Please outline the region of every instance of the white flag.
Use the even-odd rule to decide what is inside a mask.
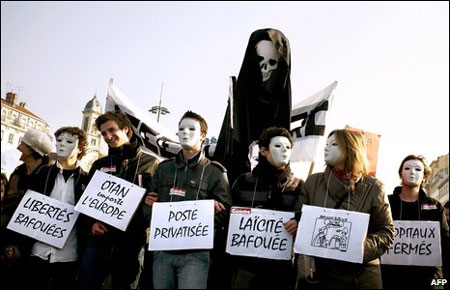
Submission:
[[[110,80],[106,102],[105,111],[121,111],[126,114],[132,125],[134,132],[143,147],[148,153],[158,157],[170,157],[175,155],[181,148],[181,147],[176,136],[162,125],[149,118],[148,113],[145,113],[140,107],[136,105],[123,93],[114,85],[114,79],[111,78]]]
[[[294,139],[294,145],[291,157],[291,162],[313,162],[315,158],[317,145],[320,137],[324,135],[325,131],[325,124],[326,114],[329,109],[332,102],[333,95],[332,94],[337,85],[337,80],[324,89],[316,93],[312,96],[300,102],[293,106],[291,117],[291,133]]]

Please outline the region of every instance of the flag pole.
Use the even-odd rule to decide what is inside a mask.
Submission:
[[[309,170],[308,177],[311,176],[314,166],[315,163],[313,162],[315,161],[311,162],[310,169]]]

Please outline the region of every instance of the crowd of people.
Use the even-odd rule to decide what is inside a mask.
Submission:
[[[97,118],[96,124],[109,148],[108,155],[94,162],[88,174],[78,166],[87,146],[86,134],[78,127],[62,127],[55,132],[57,158],[52,162],[48,157],[52,147],[50,139],[45,133],[31,129],[26,133],[18,147],[23,162],[11,175],[9,181],[2,173],[1,250],[2,289],[29,288],[50,289],[133,289],[215,288],[230,289],[269,288],[286,289],[389,289],[407,286],[411,289],[433,289],[432,279],[447,277],[448,221],[444,207],[425,192],[424,185],[432,172],[422,156],[409,155],[400,163],[399,172],[401,186],[395,188],[392,195],[387,195],[381,182],[368,174],[364,140],[360,134],[346,130],[334,130],[328,136],[324,153],[326,168],[324,172],[313,174],[304,181],[293,176],[290,167],[293,138],[285,128],[271,127],[264,130],[258,141],[260,149],[258,163],[252,171],[239,175],[230,187],[226,168],[218,162],[209,160],[202,149],[207,132],[207,122],[198,114],[188,111],[180,118],[178,134],[182,148],[175,158],[162,161],[142,151],[127,117],[122,112],[108,112]],[[294,217],[284,222],[284,228],[292,237],[303,232],[298,226],[303,205],[307,205],[370,214],[370,219],[363,247],[363,263],[354,263],[321,257],[314,257],[308,282],[304,281],[298,266],[305,257],[295,254],[288,260],[233,255],[223,252],[231,206],[294,212]],[[113,227],[102,221],[80,214],[63,248],[58,248],[10,230],[6,226],[27,190],[31,190],[72,205],[76,204],[97,170],[116,176],[146,189],[146,193],[125,231]],[[215,248],[202,250],[194,249],[158,251],[147,251],[149,239],[147,232],[150,224],[152,206],[157,202],[173,202],[214,199],[214,222]],[[395,233],[394,220],[436,221],[440,223],[443,267],[394,265],[380,265],[380,258],[392,245]]]
[[[108,154],[94,162],[88,172],[81,170],[79,161],[86,154],[87,140],[85,132],[78,127],[62,127],[55,132],[56,154],[51,153],[53,143],[46,133],[33,129],[27,130],[18,147],[22,162],[8,178],[2,173],[0,248],[0,289],[253,289],[428,289],[443,287],[448,276],[448,203],[444,206],[427,194],[424,187],[431,174],[428,163],[419,155],[407,155],[398,169],[401,185],[389,196],[380,180],[369,175],[364,138],[360,133],[340,129],[329,132],[324,150],[325,171],[308,176],[305,181],[294,176],[290,166],[293,138],[288,130],[291,124],[290,53],[289,41],[279,30],[268,28],[255,31],[251,35],[237,83],[233,80],[232,94],[214,155],[208,159],[203,147],[208,131],[207,123],[201,115],[188,110],[179,120],[178,133],[181,149],[174,157],[164,160],[143,149],[128,117],[121,111],[105,112],[94,121],[108,147]],[[70,206],[79,205],[99,172],[127,182],[145,191],[125,229],[120,229],[104,219],[80,212],[63,245],[59,247],[46,243],[34,235],[22,233],[9,228],[20,218],[12,219],[26,196],[36,193]],[[168,246],[163,249],[149,250],[155,238],[151,233],[153,222],[158,219],[157,208],[162,205],[177,206],[186,201],[209,202],[213,225],[211,246],[200,248],[185,244],[175,249]],[[427,221],[438,223],[442,262],[426,266],[385,264],[379,259],[393,247],[398,232],[395,223],[403,220],[421,224]],[[238,224],[247,246],[258,239],[248,232],[253,229],[270,229],[276,237],[266,243],[277,249],[288,251],[287,257],[267,256],[265,251],[248,254],[248,248],[237,254],[227,248],[235,208],[238,212],[265,211],[271,214],[289,214],[289,218],[271,221],[272,226],[260,227],[262,219],[248,224]],[[313,208],[365,217],[368,221],[364,228],[351,229],[340,220],[319,225],[311,244],[323,252],[315,255],[293,250],[298,239],[314,221],[306,220],[306,210]],[[359,262],[335,256],[332,252],[346,252],[350,241],[351,230],[362,233],[354,254],[360,255]],[[305,134],[312,134],[322,129],[310,123],[305,125]],[[257,164],[251,167],[248,155],[249,151],[258,153]],[[35,210],[49,216],[49,207]],[[53,232],[48,226],[45,232]]]

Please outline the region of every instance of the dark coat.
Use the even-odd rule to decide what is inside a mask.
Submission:
[[[151,176],[155,171],[159,161],[154,157],[143,152],[137,142],[134,138],[130,143],[124,145],[120,148],[109,148],[109,155],[95,161],[92,166],[89,173],[89,181],[97,170],[108,173],[143,187],[148,187],[151,180]],[[133,248],[141,248],[146,239],[146,235],[145,231],[148,226],[144,218],[143,208],[142,204],[138,206],[136,211],[127,228],[126,231],[122,231],[107,224],[103,224],[108,228],[108,232],[102,237],[111,240],[113,244],[126,247],[131,244]],[[90,218],[89,234],[90,234],[92,225],[97,221]],[[142,184],[139,183],[141,179]]]
[[[381,276],[379,266],[379,257],[390,247],[393,242],[394,236],[394,226],[388,202],[385,193],[383,184],[376,179],[369,176],[365,176],[359,179],[355,186],[355,190],[352,192],[347,184],[343,183],[328,166],[325,172],[313,174],[306,181],[302,190],[302,204],[331,208],[335,208],[337,203],[341,200],[341,204],[336,208],[364,213],[370,214],[367,236],[364,242],[364,252],[363,263],[359,264],[323,258],[315,258],[317,274],[322,288],[341,288],[345,289],[358,288],[374,288],[381,287]],[[350,200],[347,199],[350,190]],[[328,190],[328,197],[326,197]]]
[[[212,199],[222,203],[227,210],[216,213],[214,223],[216,231],[222,227],[227,222],[229,209],[231,205],[231,195],[226,170],[220,163],[212,161],[205,157],[202,150],[194,157],[187,162],[184,161],[181,150],[175,158],[161,162],[156,171],[152,179],[151,186],[151,192],[158,192],[158,202],[170,202],[172,196],[172,202],[188,200],[196,200],[198,193],[198,199]],[[176,195],[170,195],[170,189],[174,187],[183,188],[186,190],[184,197]]]
[[[383,283],[385,288],[392,289],[406,288],[413,289],[432,289],[431,280],[434,278],[442,278],[442,271],[441,267],[412,266],[390,265],[382,265]],[[421,188],[419,192],[418,209],[417,215],[421,215],[419,220],[436,221],[440,222],[441,228],[441,237],[442,259],[445,268],[448,264],[449,229],[444,212],[444,207],[435,199],[428,196],[425,191]],[[400,216],[402,206],[401,195],[402,187],[400,186],[395,188],[393,194],[388,196],[393,218],[395,220],[404,220],[405,218]],[[415,217],[418,221],[419,217]]]
[[[60,170],[56,165],[43,167],[38,173],[33,176],[30,185],[30,189],[45,195],[49,197],[55,185],[56,176]],[[74,192],[75,204],[78,202],[86,187],[87,187],[88,181],[87,173],[80,168],[82,167],[78,167],[74,173]],[[85,248],[88,237],[87,233],[85,219],[81,213],[78,218],[75,226],[77,227],[77,244],[78,246],[79,260]],[[33,244],[35,241],[33,239]]]
[[[260,155],[258,164],[252,172],[242,174],[237,178],[232,187],[233,201],[233,206],[239,206],[265,209],[289,212],[294,212],[297,223],[300,217],[301,201],[300,197],[303,181],[301,180],[296,188],[285,188],[287,180],[293,178],[289,166],[285,169],[281,171],[276,169],[267,162],[266,158]],[[292,280],[293,274],[293,265],[291,260],[279,260],[254,257],[236,256],[231,256],[233,268],[244,269],[253,276],[259,277],[257,280],[261,282],[260,286],[269,289],[273,288],[282,289],[288,289]],[[236,288],[241,281],[242,277],[236,276],[234,279]],[[255,287],[259,285],[253,285],[250,287]]]

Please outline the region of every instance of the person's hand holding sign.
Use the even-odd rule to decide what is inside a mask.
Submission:
[[[216,214],[217,212],[221,212],[222,210],[226,210],[225,206],[220,202],[216,201],[214,201],[215,210]]]
[[[158,194],[155,192],[151,192],[147,193],[147,194],[145,198],[145,201],[144,201],[146,205],[151,206],[152,206],[154,202],[157,202],[158,198]]]
[[[97,222],[93,224],[92,229],[92,235],[96,237],[101,236],[102,236],[109,231],[108,230],[104,224],[100,222]]]
[[[291,219],[283,224],[286,230],[287,231],[291,234],[293,235],[295,234],[297,230],[297,226],[298,224],[296,220],[295,219]]]

